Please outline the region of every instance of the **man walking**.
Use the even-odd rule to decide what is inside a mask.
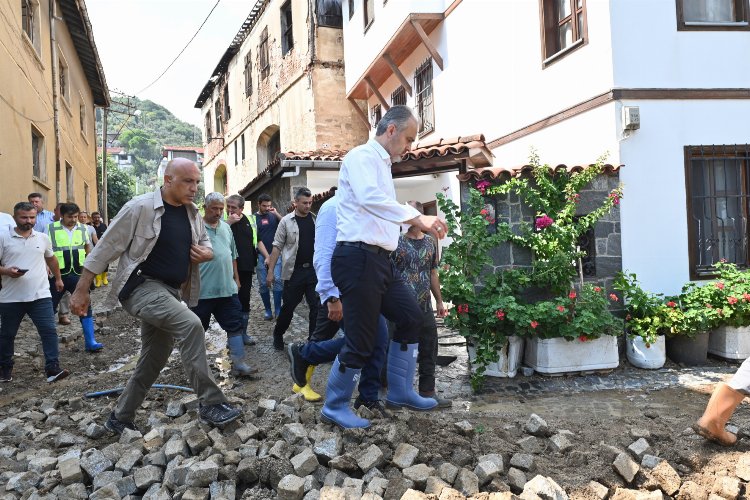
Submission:
[[[60,206],[61,220],[49,224],[47,232],[52,243],[53,252],[58,261],[64,286],[63,291],[56,291],[54,282],[50,279],[50,288],[52,295],[52,303],[54,311],[57,312],[59,303],[65,292],[73,293],[78,283],[83,267],[86,256],[91,250],[91,244],[86,226],[78,222],[79,208],[75,203],[64,203]],[[89,352],[97,352],[104,348],[102,344],[97,342],[95,338],[92,309],[89,305],[85,315],[80,318],[84,338],[85,350]]]
[[[394,270],[388,255],[397,248],[400,224],[416,225],[424,231],[444,236],[447,228],[444,222],[435,217],[421,215],[414,208],[397,203],[390,170],[392,158],[399,159],[408,149],[416,136],[417,120],[407,106],[392,106],[378,124],[375,138],[349,152],[344,159],[339,178],[337,221],[337,245],[332,262],[332,277],[341,294],[346,328],[345,344],[331,369],[326,392],[327,398],[335,398],[336,414],[351,413],[349,402],[362,368],[373,351],[377,336],[377,324],[380,313],[396,324],[396,330],[388,352],[387,368],[388,391],[385,405],[396,408],[405,407],[417,410],[428,410],[437,406],[437,401],[419,396],[413,388],[419,332],[422,324],[422,313],[413,294]],[[368,427],[370,422],[350,414],[346,419],[356,427]]]
[[[448,314],[443,304],[438,273],[439,253],[437,241],[430,235],[424,233],[416,226],[411,226],[406,233],[400,235],[397,249],[392,253],[391,258],[406,284],[412,291],[417,299],[422,314],[423,322],[419,335],[419,350],[417,359],[419,376],[418,388],[420,396],[435,399],[441,408],[451,407],[452,403],[449,399],[438,397],[435,388],[435,372],[438,350],[437,328],[430,293],[435,296],[438,316],[444,317]],[[419,202],[411,201],[407,203],[416,209],[420,214],[424,214],[423,206]]]
[[[22,320],[27,315],[31,318],[41,339],[45,362],[45,373],[48,382],[54,382],[69,376],[68,370],[60,368],[58,356],[59,352],[58,338],[55,326],[49,283],[47,277],[47,267],[51,270],[55,278],[55,290],[59,292],[64,287],[57,260],[54,256],[49,238],[44,234],[34,230],[36,219],[36,209],[31,203],[21,202],[14,206],[14,221],[17,226],[0,232],[0,274],[2,278],[2,287],[0,291],[0,382],[12,382],[14,340]]]
[[[141,353],[134,372],[105,425],[110,430],[119,434],[126,428],[135,429],[134,421],[136,412],[167,361],[176,340],[179,349],[184,371],[201,404],[199,413],[202,420],[213,425],[222,426],[240,417],[242,411],[231,406],[213,379],[208,365],[205,346],[205,333],[200,319],[180,302],[182,298],[191,308],[197,305],[200,293],[199,263],[210,261],[213,254],[203,221],[194,202],[202,174],[195,163],[182,157],[169,162],[165,170],[163,186],[152,193],[147,193],[134,198],[122,208],[102,239],[85,261],[84,270],[71,301],[71,310],[82,316],[90,303],[89,288],[96,274],[103,272],[111,262],[119,257],[117,271],[110,294],[109,305],[113,305],[119,299],[126,311],[141,320]]]
[[[37,213],[36,222],[34,228],[35,231],[45,233],[49,224],[55,221],[55,214],[48,210],[44,209],[43,195],[37,192],[33,192],[28,195],[27,199],[34,207]]]
[[[281,275],[283,258],[279,258],[271,269],[266,266],[266,262],[269,258],[273,248],[274,237],[282,216],[273,206],[271,196],[265,193],[258,196],[259,210],[255,215],[256,225],[258,232],[258,254],[257,275],[259,287],[259,292],[265,308],[265,319],[269,321],[279,316],[282,305],[282,280]],[[270,287],[267,283],[267,275],[270,271],[273,276],[273,292],[274,312],[272,312]]]
[[[317,313],[317,296],[315,290],[317,282],[313,262],[315,235],[315,216],[310,213],[312,205],[312,194],[308,188],[300,187],[295,194],[295,210],[281,219],[273,241],[273,250],[268,261],[269,274],[266,279],[266,284],[270,288],[274,279],[270,272],[274,267],[278,258],[282,257],[283,265],[282,269],[283,289],[282,307],[273,332],[273,345],[276,350],[284,350],[283,336],[290,324],[296,307],[304,296],[309,308],[308,336],[312,335],[315,328],[315,321]]]
[[[239,279],[238,297],[242,310],[242,337],[245,345],[255,345],[254,341],[247,331],[250,311],[250,299],[253,273],[257,262],[257,249],[258,243],[257,232],[254,216],[249,218],[243,214],[245,201],[242,196],[235,194],[228,197],[226,201],[228,215],[226,221],[230,226],[237,252],[236,262]]]
[[[205,198],[203,218],[213,251],[213,258],[209,261],[200,264],[200,299],[195,307],[191,308],[200,319],[204,330],[208,330],[211,314],[215,317],[221,328],[227,332],[229,353],[232,366],[231,374],[237,376],[249,376],[258,370],[251,370],[245,362],[245,352],[243,338],[243,326],[246,328],[246,318],[243,324],[243,314],[237,294],[240,284],[237,259],[238,253],[230,227],[221,220],[225,205],[224,196],[217,192],[211,192]]]

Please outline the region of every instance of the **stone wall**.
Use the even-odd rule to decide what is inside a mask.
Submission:
[[[611,284],[616,273],[622,270],[620,215],[619,207],[616,207],[597,222],[589,233],[588,246],[589,254],[583,265],[585,271],[584,282],[596,282],[611,290]],[[485,198],[490,215],[497,221],[489,230],[494,232],[497,224],[508,222],[513,230],[518,230],[523,222],[533,224],[535,214],[515,194],[490,196]],[[613,189],[619,186],[619,175],[615,173],[610,175],[600,175],[580,192],[581,198],[575,215],[585,215],[597,208]],[[508,243],[504,243],[490,251],[495,272],[514,266],[530,266],[532,258],[529,250]],[[461,200],[463,206],[468,200],[471,183],[461,184]]]

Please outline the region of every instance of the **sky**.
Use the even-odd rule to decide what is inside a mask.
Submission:
[[[109,88],[155,102],[167,108],[179,118],[201,128],[202,124],[200,110],[194,108],[194,104],[213,71],[255,3],[255,0],[221,0],[209,19],[187,49],[165,75],[155,84],[143,92],[139,93],[158,77],[191,38],[216,2],[216,0],[87,0],[86,5],[93,28],[94,36]]]

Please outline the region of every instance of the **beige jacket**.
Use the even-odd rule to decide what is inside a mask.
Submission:
[[[112,307],[118,303],[117,297],[133,270],[148,257],[155,245],[161,230],[161,218],[164,212],[164,205],[160,188],[153,192],[144,194],[132,199],[122,208],[84,262],[84,267],[93,273],[98,274],[107,270],[109,263],[119,258],[116,275],[106,302],[106,307]],[[211,248],[211,244],[205,228],[203,220],[194,204],[189,204],[186,209],[190,220],[193,244]],[[192,307],[197,305],[200,292],[200,282],[199,265],[191,263],[188,278],[182,287],[182,299]]]
[[[282,280],[289,280],[293,273],[296,261],[296,256],[299,245],[299,227],[295,218],[296,210],[283,217],[280,221],[274,236],[273,247],[278,248],[281,254],[282,264],[282,271],[281,276]],[[313,217],[314,224],[316,217],[311,211],[308,216]]]

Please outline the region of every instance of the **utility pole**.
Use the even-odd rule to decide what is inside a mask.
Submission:
[[[107,135],[108,123],[108,113],[113,113],[125,116],[117,132],[116,137],[119,137],[120,132],[130,118],[135,116],[136,106],[131,101],[136,97],[127,95],[121,92],[114,90],[110,90],[110,94],[115,94],[121,98],[118,102],[113,100],[112,104],[123,106],[126,110],[122,111],[112,108],[104,108],[102,116],[102,173],[100,191],[101,197],[100,211],[105,222],[109,225],[107,202],[108,198],[107,193],[107,157],[108,139]]]

